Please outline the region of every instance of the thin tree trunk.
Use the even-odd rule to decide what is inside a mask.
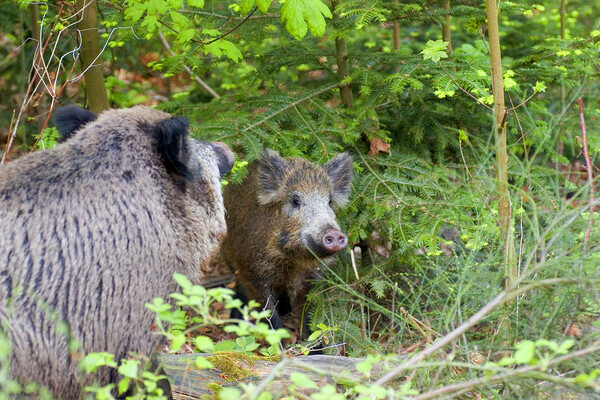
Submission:
[[[350,76],[350,72],[347,49],[345,39],[339,37],[335,39],[336,49],[336,54],[338,69],[337,73],[339,81],[342,82],[346,77]],[[340,92],[342,103],[348,108],[353,108],[353,97],[350,85],[346,84],[341,86],[340,87]],[[332,3],[334,26],[339,18],[336,12],[336,8],[339,3],[339,0],[333,0]]]
[[[510,197],[508,182],[508,157],[506,139],[506,125],[507,112],[505,106],[502,68],[498,21],[498,12],[496,0],[486,0],[486,7],[488,23],[489,45],[493,96],[494,100],[496,149],[498,212],[501,240],[504,252],[506,287],[510,286],[510,282],[517,278],[517,273],[515,259],[515,252],[511,229],[511,212]]]
[[[560,36],[563,41],[565,38],[565,28],[566,8],[566,0],[561,0],[560,9]]]
[[[442,25],[442,40],[448,42],[447,52],[449,55],[452,51],[451,32],[450,28],[451,18],[449,13],[445,14],[445,21]],[[450,8],[450,0],[442,0],[442,5],[445,11],[449,12]]]
[[[560,36],[563,43],[565,39],[565,27],[566,5],[566,0],[561,0],[560,9],[559,11],[560,15]],[[566,106],[566,92],[565,87],[563,82],[560,87],[561,114],[564,115]],[[559,155],[563,155],[564,149],[564,145],[562,141],[559,136],[559,140],[557,142],[557,152]],[[556,163],[558,169],[560,162]]]
[[[395,50],[399,50],[399,22],[397,21],[395,21],[393,27],[393,42],[394,48]],[[398,4],[399,0],[394,0],[394,4]]]
[[[81,33],[81,46],[80,53],[82,68],[84,72],[86,96],[89,108],[92,112],[100,112],[109,108],[109,103],[105,86],[102,68],[97,59],[100,53],[99,37],[97,25],[97,17],[96,0],[77,0],[76,5],[77,11],[83,13],[83,17],[79,13],[80,20],[78,27]]]

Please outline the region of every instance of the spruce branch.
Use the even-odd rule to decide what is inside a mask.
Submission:
[[[220,98],[221,96],[215,91],[205,82],[196,74],[183,62],[183,67],[188,74],[193,77],[196,82],[202,87],[214,98]],[[165,49],[171,56],[175,56],[175,54],[165,37],[163,33],[161,31],[157,32],[162,44]]]

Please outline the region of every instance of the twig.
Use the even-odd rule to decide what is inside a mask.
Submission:
[[[579,97],[578,101],[580,120],[581,124],[582,138],[582,143],[584,156],[588,173],[588,184],[590,188],[590,199],[589,203],[592,204],[594,203],[594,196],[595,192],[593,182],[593,169],[588,150],[586,128],[582,104],[582,99],[583,98]],[[596,208],[592,206],[589,210],[590,214],[584,240],[584,252],[587,247],[590,235],[593,222],[593,215]]]
[[[207,91],[212,97],[217,98],[222,97],[215,91],[199,77],[183,62],[183,67],[188,74],[193,77],[195,81]],[[175,56],[175,54],[171,48],[163,33],[159,29],[158,35],[161,42],[163,46],[171,56]]]
[[[505,381],[511,378],[545,371],[547,368],[561,363],[568,360],[588,355],[600,351],[600,342],[596,342],[592,346],[551,360],[546,363],[542,363],[538,365],[532,365],[519,368],[491,376],[472,380],[442,387],[438,389],[422,394],[413,398],[413,400],[422,400],[435,399],[442,395],[452,393],[459,394],[457,392],[483,385],[489,385]]]
[[[207,42],[203,42],[204,45],[206,45],[214,42],[221,39],[230,34],[236,30],[243,24],[256,12],[257,8],[256,5],[251,12],[237,25],[229,31],[212,40]]]
[[[358,281],[360,280],[359,275],[357,269],[354,252],[353,249],[350,250],[351,262],[356,278],[357,282]]]
[[[473,99],[479,104],[483,106],[487,109],[491,111],[494,109],[490,107],[485,104],[478,99],[472,94],[460,86],[455,80],[452,76],[447,70],[441,62],[439,63],[438,63],[442,68],[447,76],[450,78],[457,88],[467,95]]]
[[[312,98],[337,87],[341,84],[337,83],[325,87],[315,92],[313,92],[299,99],[276,111],[266,116],[259,121],[242,129],[241,133],[251,130],[284,111]]]
[[[535,288],[559,283],[572,282],[579,282],[572,279],[563,279],[559,278],[542,280],[519,288],[518,286],[523,278],[523,276],[513,282],[511,287],[507,288],[474,314],[465,322],[427,348],[421,351],[404,363],[390,371],[375,381],[376,385],[384,385],[410,367],[418,363],[427,357],[453,341],[469,329],[476,324],[497,307],[514,298]]]

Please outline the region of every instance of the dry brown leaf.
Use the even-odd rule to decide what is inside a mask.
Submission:
[[[368,153],[368,155],[372,156],[376,156],[377,155],[381,152],[389,154],[391,154],[390,144],[383,141],[383,140],[379,138],[375,138],[371,140],[370,145],[370,149]]]

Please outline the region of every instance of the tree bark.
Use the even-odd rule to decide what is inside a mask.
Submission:
[[[499,226],[505,261],[505,269],[506,287],[510,286],[511,281],[517,278],[517,273],[515,259],[515,252],[511,229],[511,213],[510,196],[508,182],[508,157],[506,139],[506,123],[507,113],[504,98],[503,76],[499,35],[497,0],[486,0],[486,8],[488,23],[489,46],[495,118],[494,127],[496,147],[497,186]]]
[[[563,41],[565,38],[565,29],[566,9],[566,0],[561,0],[560,9],[560,36]]]
[[[339,82],[342,82],[346,77],[350,76],[349,64],[346,43],[344,38],[337,37],[335,40],[336,48],[336,54],[338,69],[337,73]],[[340,94],[342,102],[347,108],[353,108],[353,97],[350,85],[346,84],[340,86]],[[339,3],[339,0],[332,0],[333,18],[334,26],[339,18],[336,12],[336,8]]]
[[[105,110],[109,108],[109,103],[104,81],[102,68],[97,59],[100,53],[99,37],[97,25],[97,17],[96,0],[76,0],[76,6],[78,13],[80,20],[78,24],[79,31],[81,32],[81,42],[80,55],[85,82],[85,90],[88,106],[90,110],[97,113]]]
[[[451,32],[450,28],[451,18],[450,14],[448,13],[450,9],[450,0],[442,0],[442,5],[444,9],[447,13],[445,16],[445,22],[442,23],[442,40],[448,42],[447,52],[449,55],[452,51]]]
[[[394,48],[395,50],[399,50],[399,22],[397,21],[395,21],[393,27],[393,42]],[[394,0],[394,4],[398,4],[399,0]]]

